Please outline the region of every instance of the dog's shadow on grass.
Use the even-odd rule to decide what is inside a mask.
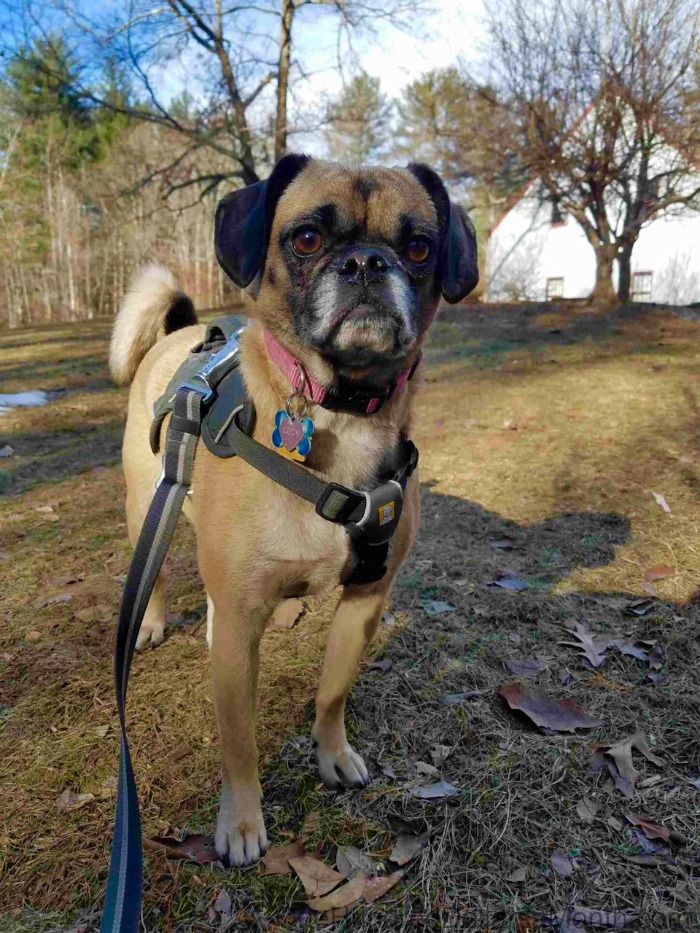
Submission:
[[[431,695],[436,677],[443,693],[485,686],[465,679],[465,670],[458,665],[447,675],[433,659],[444,653],[444,645],[455,640],[455,655],[471,655],[485,643],[504,644],[509,635],[544,637],[546,627],[558,627],[573,614],[569,599],[551,591],[554,586],[578,567],[601,567],[614,561],[616,549],[630,538],[629,520],[619,514],[587,512],[563,514],[526,526],[482,507],[479,503],[435,492],[428,482],[421,487],[421,526],[414,547],[396,577],[386,618],[394,628],[386,640],[387,629],[382,626],[385,639],[381,652],[399,668],[423,670],[414,697]],[[381,703],[385,725],[406,705],[406,683],[400,677],[393,690],[384,691]],[[376,673],[362,672],[351,697],[350,707],[359,718],[361,732],[367,731],[360,721],[366,718],[363,697],[367,679],[376,679]],[[299,736],[284,744],[280,753],[290,766],[281,770],[290,775],[294,772],[293,758],[298,757]],[[272,784],[279,784],[278,762],[272,766]],[[447,604],[447,610],[433,614],[433,604]],[[309,723],[313,718],[313,703],[310,691],[308,713]],[[375,745],[373,738],[363,737],[360,743]],[[587,598],[587,594],[572,594],[571,599]],[[309,781],[315,773],[310,763]],[[387,685],[393,675],[382,680]]]
[[[426,586],[463,585],[466,579],[472,584],[493,583],[501,576],[521,577],[526,589],[546,589],[578,567],[595,567],[608,564],[615,559],[615,549],[629,540],[630,530],[628,519],[616,513],[576,512],[561,514],[529,525],[521,524],[489,510],[478,503],[432,491],[431,484],[422,484],[421,528],[414,548],[402,570],[403,578],[426,566]]]

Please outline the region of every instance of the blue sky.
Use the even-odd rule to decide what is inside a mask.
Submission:
[[[409,32],[377,19],[353,37],[354,63],[381,81],[382,92],[396,97],[405,85],[425,71],[455,63],[460,56],[472,62],[477,58],[482,31],[483,0],[427,0],[434,10],[430,14],[417,16]],[[297,69],[292,84],[291,116],[338,93],[345,79],[352,74],[352,61],[346,53],[343,74],[338,67],[337,40],[337,18],[328,8],[305,6],[298,12],[294,28],[294,57],[303,64],[304,78]],[[165,98],[181,94],[185,88],[195,97],[207,98],[206,87],[212,76],[210,56],[202,54],[195,45],[186,48],[172,47],[166,64],[155,64],[148,73],[159,95]],[[23,21],[34,19],[44,28],[49,28],[53,19],[60,17],[57,6],[42,0],[1,0],[0,26],[21,29]],[[109,18],[121,23],[128,17],[129,0],[74,0],[69,6],[76,5],[92,19]],[[253,34],[265,30],[275,36],[278,28],[276,19],[258,16],[247,21],[252,35],[241,44],[243,48],[262,49],[261,40]],[[157,11],[165,6],[159,0],[136,0],[140,10]],[[304,135],[296,141],[314,149],[313,133]],[[82,41],[79,48],[87,58],[91,52]],[[270,102],[260,98],[260,108]]]

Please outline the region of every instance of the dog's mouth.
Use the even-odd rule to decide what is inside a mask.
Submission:
[[[396,309],[364,300],[349,309],[341,309],[334,314],[325,346],[327,354],[340,360],[347,366],[366,366],[383,361],[401,358],[412,348],[415,338],[403,315]]]

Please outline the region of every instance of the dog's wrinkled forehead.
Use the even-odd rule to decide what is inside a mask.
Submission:
[[[272,229],[271,245],[277,241],[280,232],[291,223],[315,215],[332,218],[332,224],[371,238],[393,241],[399,235],[401,226],[408,219],[420,221],[438,231],[438,220],[435,205],[422,184],[407,170],[375,167],[355,169],[314,160],[309,162],[285,190],[276,207]]]

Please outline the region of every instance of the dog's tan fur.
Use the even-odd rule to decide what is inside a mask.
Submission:
[[[350,569],[350,555],[346,531],[316,516],[313,507],[237,458],[219,459],[200,444],[195,463],[192,495],[184,509],[196,529],[200,569],[208,594],[214,698],[223,754],[223,789],[216,835],[216,850],[238,865],[257,859],[267,844],[261,808],[254,724],[260,638],[272,614],[289,598],[326,592],[337,586]],[[289,383],[267,356],[263,338],[265,324],[320,381],[329,383],[333,373],[327,361],[304,345],[293,331],[286,299],[287,275],[278,244],[279,229],[303,209],[331,200],[377,235],[393,235],[399,214],[407,209],[434,221],[434,208],[424,189],[408,171],[362,170],[375,186],[369,198],[358,197],[353,188],[358,172],[312,161],[291,184],[277,204],[264,275],[248,312],[255,320],[241,337],[243,376],[257,413],[255,439],[269,446],[274,417],[289,393]],[[160,469],[160,458],[152,454],[148,441],[153,405],[187,352],[204,335],[203,325],[188,326],[164,337],[157,313],[179,289],[171,278],[148,271],[150,293],[136,313],[136,295],[144,295],[143,281],[128,295],[115,327],[111,357],[116,378],[122,380],[136,370],[130,396],[123,455],[127,487],[127,517],[130,539],[136,542]],[[320,774],[326,783],[351,785],[368,779],[364,762],[347,741],[344,720],[345,703],[362,657],[376,629],[395,574],[410,546],[419,522],[418,476],[415,472],[408,482],[401,521],[391,547],[387,575],[377,584],[344,587],[331,624],[313,726]],[[359,417],[314,406],[315,433],[308,465],[325,479],[356,487],[371,480],[386,450],[410,432],[412,402],[418,379],[414,380],[373,416]],[[164,624],[164,579],[161,575],[153,592],[139,638],[139,648],[162,641]],[[420,340],[413,349],[409,363],[419,351]]]

